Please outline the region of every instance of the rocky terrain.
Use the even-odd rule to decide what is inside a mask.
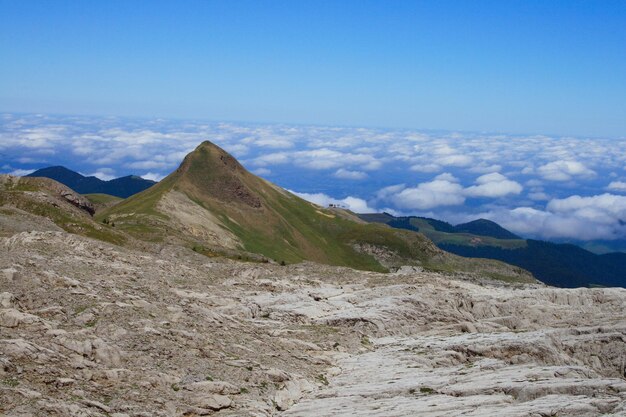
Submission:
[[[427,273],[413,266],[388,274],[306,263],[285,266],[211,258],[179,246],[164,244],[147,245],[141,250],[126,248],[67,233],[50,223],[38,222],[38,231],[22,231],[33,222],[31,217],[2,213],[4,225],[22,222],[10,233],[5,230],[0,239],[0,414],[8,416],[243,416],[426,415],[589,416],[626,414],[626,289],[555,289],[536,284],[507,284],[473,275]]]

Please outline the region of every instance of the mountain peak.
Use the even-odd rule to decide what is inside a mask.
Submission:
[[[230,154],[210,141],[204,141],[193,151],[186,156],[175,174],[178,178],[176,182],[179,187],[185,189],[201,200],[208,197],[216,199],[226,203],[239,203],[254,208],[262,207],[261,200],[255,191],[259,188],[259,179],[250,173]]]
[[[86,177],[63,166],[49,166],[51,167],[42,168],[35,171],[27,175],[27,177],[46,177],[51,178],[63,183],[60,179],[68,179],[74,181],[76,181]]]
[[[455,226],[456,232],[461,232],[476,234],[476,235],[492,237],[500,239],[522,239],[519,236],[512,233],[493,221],[482,218]]]
[[[249,172],[230,154],[212,142],[204,141],[186,156],[178,169],[153,187],[99,213],[98,220],[115,220],[117,228],[128,231],[138,238],[153,241],[181,241],[196,248],[201,253],[237,255],[254,258],[259,256],[285,263],[299,262],[305,260],[377,271],[384,271],[404,265],[414,265],[461,269],[467,271],[496,270],[514,280],[533,281],[532,277],[525,272],[489,261],[466,261],[441,252],[430,240],[415,232],[393,230],[385,226],[366,224],[312,204]],[[382,254],[396,253],[391,259]]]
[[[235,158],[222,148],[212,142],[205,140],[190,153],[186,155],[179,168],[180,171],[186,171],[195,166],[199,168],[198,164],[207,167],[212,167],[213,170],[223,166],[230,170],[237,170],[243,172],[247,172]]]

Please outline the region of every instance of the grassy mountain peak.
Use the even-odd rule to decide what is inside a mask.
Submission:
[[[207,255],[218,254],[262,258],[289,263],[306,260],[367,270],[383,271],[403,265],[417,265],[435,270],[454,271],[490,271],[491,276],[517,280],[533,280],[524,271],[493,261],[464,259],[442,251],[420,233],[395,229],[379,224],[365,224],[352,213],[342,210],[324,208],[308,202],[249,172],[232,156],[215,144],[205,141],[185,157],[178,168],[156,185],[96,214],[97,219],[116,224],[117,228],[143,240],[184,243]]]
[[[261,201],[252,190],[262,188],[258,177],[254,177],[233,157],[221,148],[208,141],[204,141],[192,152],[186,156],[180,166],[173,175],[177,178],[179,186],[185,186],[186,191],[201,198],[209,197],[227,203],[257,208],[261,208]]]

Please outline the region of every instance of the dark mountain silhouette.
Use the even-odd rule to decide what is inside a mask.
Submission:
[[[359,214],[360,219],[370,222],[385,223],[392,227],[421,232],[434,241],[438,247],[452,253],[471,258],[482,258],[499,260],[528,270],[537,278],[547,284],[562,287],[618,286],[626,288],[626,253],[617,252],[598,255],[573,244],[553,243],[544,241],[523,239],[491,221],[482,219],[455,226],[439,220],[415,216],[395,217],[387,213]]]
[[[82,194],[92,194],[96,193],[103,194],[107,194],[123,198],[126,198],[138,193],[154,185],[156,182],[132,175],[114,179],[109,181],[105,181],[93,176],[86,177],[76,172],[62,166],[54,166],[38,170],[26,176],[31,177],[44,177],[53,179],[67,186],[76,192]]]
[[[492,221],[484,219],[478,219],[470,222],[454,226],[454,233],[469,233],[480,236],[487,236],[499,239],[523,239],[519,236],[514,234]]]

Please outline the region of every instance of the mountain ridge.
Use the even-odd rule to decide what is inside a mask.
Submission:
[[[523,273],[502,264],[468,260],[443,252],[421,234],[393,229],[380,225],[362,223],[355,215],[348,212],[323,208],[307,201],[247,171],[236,159],[213,143],[205,141],[185,157],[179,167],[156,185],[98,213],[95,217],[100,221],[112,222],[138,239],[161,241],[173,240],[192,246],[202,253],[210,254],[223,253],[223,249],[260,255],[276,262],[294,263],[306,260],[328,264],[377,271],[384,271],[406,265],[445,270],[491,270],[497,277],[503,273],[513,279]]]
[[[521,237],[507,230],[495,222],[486,219],[480,218],[466,223],[458,224],[453,227],[457,233],[469,233],[481,236],[493,237],[500,239],[522,239]]]
[[[39,169],[30,174],[25,177],[44,177],[52,179],[67,186],[76,192],[82,194],[106,194],[122,198],[127,198],[150,187],[157,182],[145,179],[135,175],[130,175],[106,181],[93,176],[85,176],[77,172],[63,166],[52,166]]]
[[[438,220],[414,216],[396,217],[388,213],[358,214],[362,220],[385,223],[392,227],[418,231],[429,237],[439,248],[464,257],[496,259],[526,269],[543,282],[560,287],[619,286],[626,288],[626,254],[619,252],[599,255],[573,244],[559,243],[520,238],[493,222],[486,220],[478,222],[479,225],[488,225],[481,235],[469,233],[467,225],[475,222],[453,226],[448,223]],[[494,236],[515,236],[518,238],[499,238]]]

